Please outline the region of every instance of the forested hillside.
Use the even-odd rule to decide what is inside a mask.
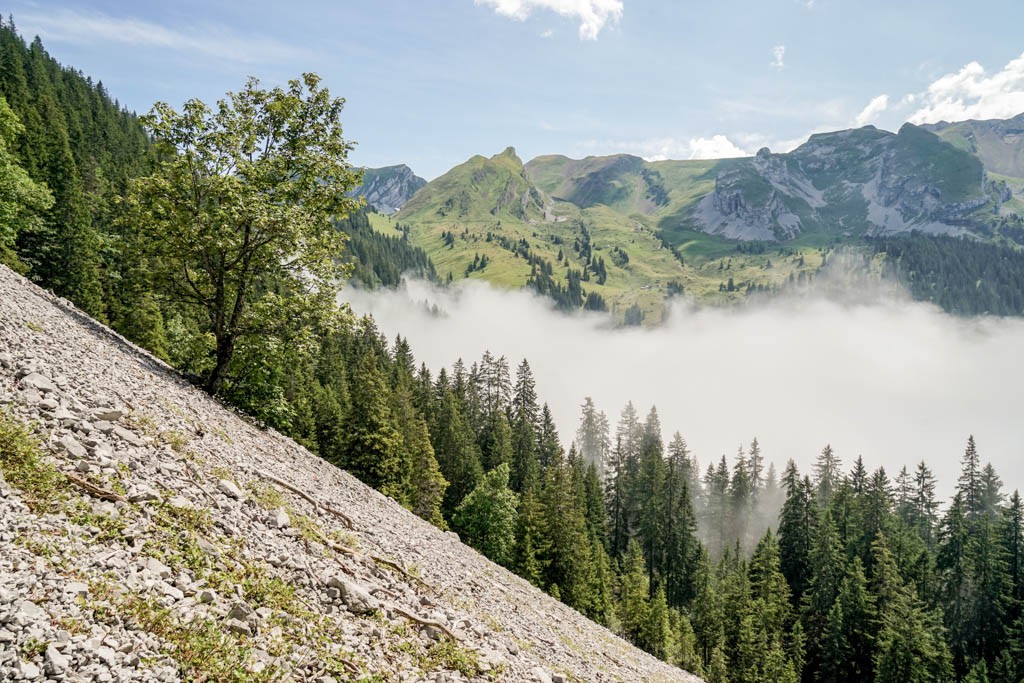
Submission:
[[[0,93],[20,122],[22,128],[6,143],[32,180],[46,185],[52,193],[53,205],[41,214],[42,220],[19,232],[13,248],[18,263],[34,280],[69,298],[91,314],[127,328],[135,325],[135,309],[146,305],[138,295],[132,272],[134,265],[121,259],[125,236],[116,225],[115,197],[125,192],[127,180],[147,169],[153,156],[152,146],[135,116],[112,100],[102,85],[72,68],[64,67],[50,57],[38,39],[27,45],[17,32],[12,19],[0,27]]]
[[[1024,674],[1024,512],[1016,491],[1007,500],[998,477],[969,439],[955,496],[943,506],[926,462],[911,472],[867,472],[859,459],[849,468],[826,446],[811,473],[801,474],[791,461],[780,474],[767,462],[756,439],[730,462],[724,456],[702,469],[678,432],[666,445],[656,409],[641,417],[629,403],[612,431],[608,418],[586,399],[577,435],[559,435],[526,359],[512,369],[507,358],[485,354],[478,362],[433,370],[417,362],[407,339],[386,340],[370,318],[357,319],[334,305],[340,221],[367,285],[393,284],[397,265],[431,274],[430,260],[399,237],[376,237],[348,193],[358,180],[340,135],[341,101],[330,96],[313,73],[267,91],[251,80],[215,113],[197,101],[185,104],[186,116],[161,104],[145,119],[153,146],[136,120],[81,75],[49,60],[38,41],[27,47],[9,24],[3,28],[4,65],[3,89],[24,131],[4,141],[33,180],[53,193],[52,209],[4,198],[5,207],[40,216],[17,231],[11,252],[32,276],[168,361],[260,424],[276,428],[441,528],[450,528],[481,552],[657,656],[704,676],[710,683],[772,681],[1019,681]],[[494,267],[484,258],[503,249],[535,285],[578,306],[600,307],[603,279],[639,270],[633,244],[645,243],[651,259],[686,261],[641,226],[617,244],[601,232],[600,208],[547,234],[560,253],[553,262],[540,253],[528,222],[516,241],[486,230],[457,232],[441,221],[429,238],[444,244],[470,240],[479,251],[467,275]],[[779,275],[812,271],[827,257],[824,248],[766,254],[757,243],[699,245],[724,292],[740,295],[754,283],[738,275],[733,260]],[[511,152],[463,168],[498,205],[494,215],[467,204],[466,216],[538,218],[547,211]],[[878,244],[905,268],[912,286],[924,287],[943,270],[928,265],[927,249],[893,241]],[[423,190],[407,210],[463,212],[460,202],[433,204]],[[219,131],[213,146],[198,145],[187,133],[200,123]],[[189,203],[206,191],[218,200]],[[953,250],[953,241],[923,243]],[[565,287],[552,276],[566,269]]]

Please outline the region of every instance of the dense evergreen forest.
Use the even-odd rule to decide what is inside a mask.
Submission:
[[[868,242],[875,253],[886,255],[884,274],[895,278],[908,288],[915,299],[933,302],[946,311],[958,315],[1024,315],[1024,251],[974,239],[928,235],[916,231],[906,236],[877,238]]]
[[[372,229],[366,210],[360,209],[337,221],[337,227],[348,236],[346,248],[346,260],[352,264],[351,281],[370,289],[381,287],[397,287],[404,275],[425,279],[440,285],[440,280],[430,259],[423,250],[410,244],[408,240],[408,230],[396,224],[403,237],[382,234]]]
[[[717,683],[768,681],[956,681],[1016,683],[1024,676],[1024,510],[1017,492],[1007,497],[997,474],[968,439],[955,496],[943,506],[936,496],[937,483],[925,463],[891,476],[881,469],[868,473],[859,459],[846,468],[829,446],[821,452],[811,472],[801,473],[791,461],[780,474],[765,460],[757,440],[701,468],[678,432],[665,444],[656,408],[642,416],[628,403],[615,426],[587,399],[576,435],[559,435],[526,359],[513,369],[506,358],[487,353],[477,362],[434,371],[416,361],[407,339],[386,340],[372,320],[334,309],[316,318],[305,314],[301,293],[271,271],[272,262],[259,281],[259,301],[293,302],[296,314],[232,339],[218,394],[254,418],[289,435],[441,528],[450,528],[484,554],[652,653]],[[0,232],[2,258],[188,373],[205,378],[221,358],[219,320],[173,296],[151,273],[165,268],[152,244],[142,245],[138,195],[152,186],[138,179],[160,163],[173,170],[176,155],[153,145],[137,119],[109,98],[102,86],[51,60],[38,40],[27,46],[9,20],[0,31],[0,176],[5,179],[2,217],[15,216]],[[368,286],[393,282],[396,267],[430,268],[429,262],[394,238],[371,237],[364,215],[352,214],[343,226]],[[909,269],[913,248],[891,241],[883,249],[902,249],[899,262]]]

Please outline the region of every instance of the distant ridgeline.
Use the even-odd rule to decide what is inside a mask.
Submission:
[[[832,252],[855,250],[874,258],[873,275],[897,274],[916,298],[933,301],[956,314],[1022,314],[1020,253],[1024,240],[1024,115],[1005,121],[977,121],[929,126],[904,125],[897,134],[870,127],[818,134],[790,153],[775,154],[764,148],[753,157],[739,159],[651,162],[625,154],[575,160],[555,155],[538,157],[523,165],[512,147],[490,158],[475,156],[424,186],[401,209],[396,217],[410,228],[409,241],[425,249],[442,276],[480,278],[504,287],[531,287],[554,298],[561,309],[590,308],[613,310],[620,319],[658,321],[668,298],[682,294],[697,302],[736,302],[753,293],[775,293],[796,287],[809,287]],[[919,261],[928,252],[927,268]]]

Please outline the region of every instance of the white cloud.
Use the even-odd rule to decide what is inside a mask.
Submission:
[[[552,38],[554,35],[554,31],[551,29],[547,29],[543,31],[542,31],[540,35],[541,38],[546,38],[544,39]]]
[[[689,140],[690,154],[689,159],[715,159],[748,156],[750,155],[738,147],[725,136],[720,134],[707,138],[703,137],[693,138]]]
[[[936,80],[917,98],[922,104],[907,119],[914,124],[942,121],[957,121],[971,119],[1008,118],[1024,112],[1024,53],[1004,66],[1000,71],[990,74],[977,62],[971,62],[956,72],[947,74]]]
[[[872,99],[856,117],[855,122],[855,127],[862,127],[875,122],[880,114],[888,108],[889,98],[885,93]]]
[[[741,148],[724,135],[717,134],[710,137],[700,137],[682,138],[668,137],[650,138],[642,140],[591,140],[584,142],[581,146],[588,154],[601,154],[626,153],[638,155],[649,161],[659,161],[669,159],[713,159],[751,156],[751,153]]]
[[[61,9],[50,12],[18,15],[18,26],[27,35],[38,34],[50,42],[61,42],[86,45],[116,43],[160,49],[241,63],[268,63],[286,59],[307,58],[311,53],[307,50],[282,43],[265,36],[245,36],[233,33],[224,27],[208,26],[194,26],[174,28],[135,18],[117,17],[95,12],[82,12],[70,9]]]
[[[391,337],[400,332],[434,372],[461,357],[470,364],[486,350],[507,356],[513,367],[525,356],[535,372],[538,395],[549,402],[564,442],[573,437],[578,423],[580,405],[588,394],[614,421],[628,399],[643,413],[656,403],[667,435],[679,428],[704,465],[757,436],[768,458],[781,467],[790,456],[804,469],[828,442],[849,466],[860,453],[869,468],[883,465],[890,476],[926,457],[947,491],[955,481],[967,434],[974,433],[985,461],[992,461],[1010,490],[1024,485],[1024,473],[1018,463],[1024,428],[1019,418],[1019,387],[1024,381],[1024,365],[1018,362],[1024,335],[1024,320],[1012,318],[961,319],[943,314],[933,306],[892,298],[871,303],[845,304],[814,297],[797,300],[779,299],[744,307],[673,308],[665,325],[655,329],[606,330],[601,316],[564,316],[524,291],[505,291],[468,281],[461,286],[439,291],[421,283],[409,283],[408,291],[366,291],[347,287],[342,294],[357,312],[372,312],[381,330]],[[420,302],[436,303],[448,317],[430,317]],[[594,358],[606,362],[612,371],[594,372]]]
[[[548,10],[579,21],[579,35],[581,39],[595,40],[606,25],[618,23],[623,13],[623,0],[474,0],[475,4],[493,7],[498,14],[520,21],[529,17],[534,10]]]
[[[774,68],[780,70],[785,67],[784,60],[786,49],[785,45],[778,45],[772,48],[773,60],[770,65]]]

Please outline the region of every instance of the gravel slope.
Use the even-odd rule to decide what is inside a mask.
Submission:
[[[0,265],[0,416],[32,423],[45,451],[39,472],[51,472],[52,491],[20,490],[0,476],[0,680],[130,681],[223,680],[274,680],[461,681],[699,681],[631,646],[397,505],[279,434],[258,429],[179,378],[172,370],[66,304]]]

